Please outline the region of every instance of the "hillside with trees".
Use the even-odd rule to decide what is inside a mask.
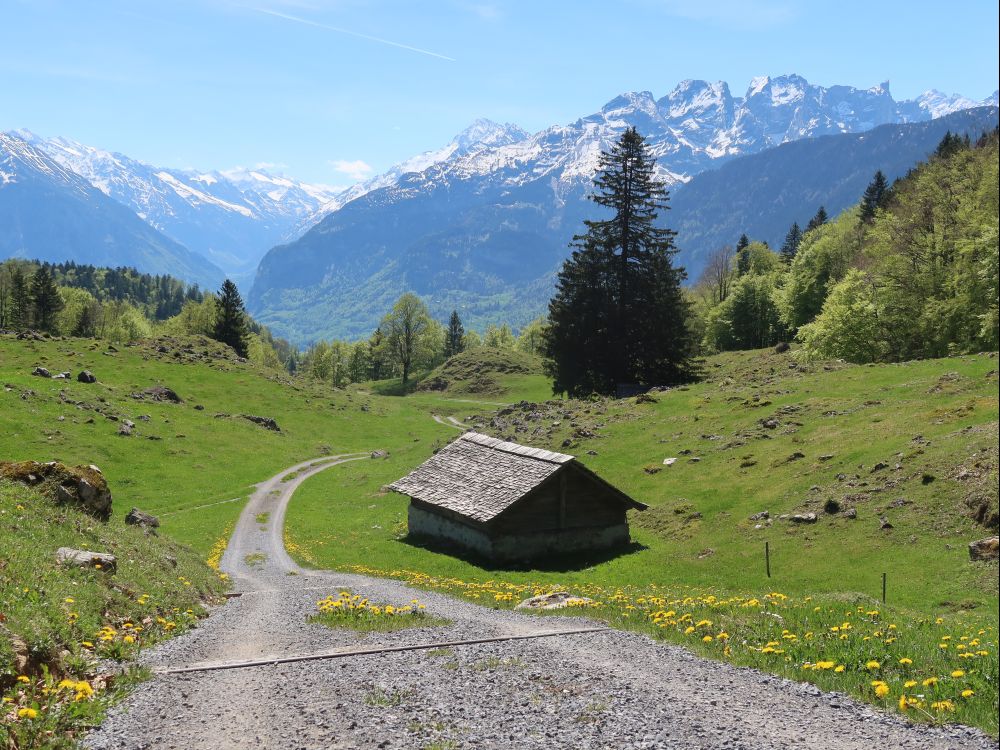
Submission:
[[[796,337],[808,356],[843,359],[854,362],[897,361],[997,348],[998,238],[998,139],[996,130],[972,142],[968,137],[947,133],[930,159],[890,186],[880,170],[874,175],[860,202],[830,221],[818,214],[798,238],[793,224],[780,255],[761,242],[739,242],[735,251],[725,247],[714,253],[694,289],[705,351],[718,351],[765,347]]]

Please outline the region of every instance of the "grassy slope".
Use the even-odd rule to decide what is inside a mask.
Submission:
[[[997,392],[996,359],[981,356],[873,367],[817,366],[789,370],[790,355],[739,353],[710,359],[708,381],[659,395],[657,404],[611,403],[598,439],[580,442],[571,450],[596,471],[652,508],[631,518],[637,551],[596,564],[570,565],[561,570],[503,572],[504,579],[523,582],[628,584],[675,583],[755,591],[771,587],[798,593],[843,592],[880,593],[881,572],[889,573],[889,602],[928,613],[944,607],[997,608],[996,569],[969,564],[966,544],[987,534],[965,515],[964,497],[972,492],[971,482],[955,479],[956,467],[977,463],[980,452],[994,456],[992,468],[979,487],[991,486],[995,508]],[[361,564],[480,579],[501,574],[475,564],[406,544],[396,538],[403,533],[407,499],[379,491],[432,452],[432,440],[405,446],[384,462],[356,465],[312,478],[300,490],[287,518],[290,532],[318,566]],[[818,524],[798,527],[777,521],[770,528],[755,530],[747,517],[766,508],[773,514],[820,511]],[[877,494],[845,504],[857,506],[858,520],[822,515],[823,501],[881,487]],[[772,431],[756,424],[785,405],[799,407]],[[565,425],[540,440],[519,439],[558,449],[571,430]],[[766,579],[763,557],[764,540],[771,542],[773,579]],[[642,468],[659,466],[669,456],[679,456],[677,464],[650,476]],[[886,516],[895,527],[890,532],[879,529],[879,516]],[[871,474],[870,469],[881,460],[890,468]],[[930,485],[921,483],[925,471],[937,477]],[[725,447],[744,433],[745,445]],[[783,463],[796,451],[806,458]],[[900,508],[890,505],[901,497],[909,502]],[[690,464],[685,449],[702,460]],[[918,434],[930,444],[913,442]],[[890,477],[898,486],[884,487]]]
[[[138,347],[107,355],[92,341],[23,342],[0,340],[0,400],[0,456],[98,463],[116,492],[118,514],[133,504],[163,516],[164,531],[206,555],[236,517],[242,503],[222,501],[245,496],[252,484],[317,453],[387,448],[389,459],[351,464],[313,478],[297,494],[287,521],[296,556],[322,567],[368,566],[382,570],[405,569],[468,581],[490,581],[475,596],[560,584],[607,595],[618,587],[659,586],[677,593],[786,591],[809,629],[810,596],[826,596],[832,618],[839,601],[870,608],[878,592],[881,572],[889,572],[889,610],[914,613],[915,628],[938,612],[971,611],[948,622],[955,637],[983,626],[995,642],[997,590],[995,565],[969,564],[965,544],[987,533],[965,517],[964,496],[986,493],[996,507],[996,359],[983,356],[863,368],[820,364],[792,370],[790,357],[754,351],[711,358],[706,382],[658,395],[656,404],[558,402],[540,407],[546,414],[527,434],[503,427],[500,434],[558,450],[569,437],[573,454],[652,508],[632,518],[636,549],[610,560],[567,561],[547,570],[501,571],[404,543],[406,499],[379,491],[457,433],[430,420],[430,414],[470,416],[488,432],[495,403],[548,396],[542,375],[498,374],[502,394],[419,392],[403,398],[385,396],[387,383],[342,391],[301,383],[289,384],[234,360],[208,358],[185,364],[169,353]],[[823,515],[815,526],[791,527],[782,522],[757,531],[746,518],[753,512],[819,511],[827,498],[840,498],[879,486],[884,490],[857,501],[858,521]],[[106,399],[108,410],[137,422],[137,436],[117,437],[117,423],[59,401],[60,388],[73,400]],[[91,368],[103,382],[95,386],[30,377],[38,363],[52,370]],[[161,381],[186,399],[181,406],[134,400],[128,394]],[[995,684],[982,703],[957,718],[995,730]],[[283,433],[270,432],[240,419],[214,419],[215,412],[261,414],[277,418]],[[757,424],[786,406],[796,406],[773,431]],[[581,441],[572,437],[572,420],[595,430],[600,437]],[[763,540],[771,541],[774,579],[763,576]],[[752,654],[742,661],[792,675],[789,664],[758,663]],[[648,475],[667,456],[681,457],[676,465]],[[958,480],[958,466],[970,467],[979,478]],[[865,673],[846,687],[870,691]],[[926,633],[919,647],[934,653],[937,646]],[[889,532],[878,529],[879,514],[896,526]],[[608,619],[628,626],[625,609]],[[891,468],[868,474],[878,460]],[[922,474],[935,474],[935,481],[923,485]],[[702,459],[689,464],[683,449]],[[784,463],[797,450],[806,457]],[[697,640],[690,647],[712,653]],[[782,637],[761,631],[754,638]]]
[[[133,505],[160,516],[164,532],[206,554],[227,526],[235,520],[252,485],[301,460],[328,453],[387,448],[449,434],[453,431],[431,422],[417,404],[398,399],[376,399],[362,393],[338,391],[305,383],[288,384],[287,380],[230,359],[209,357],[194,361],[173,355],[187,342],[169,340],[166,353],[157,352],[154,346],[132,347],[109,353],[103,345],[87,340],[28,342],[0,339],[0,405],[4,427],[0,432],[0,455],[9,460],[35,459],[98,464],[114,490],[116,511],[123,514]],[[100,382],[90,385],[30,376],[36,364],[54,371],[91,369]],[[185,401],[181,404],[134,400],[130,395],[156,383],[172,387]],[[119,423],[60,400],[60,391],[71,401],[80,401],[136,423],[135,436],[119,437]],[[240,418],[215,418],[218,413],[235,415],[246,413],[275,417],[282,431],[277,434]],[[203,340],[194,342],[195,351],[219,355],[218,345]]]
[[[118,678],[117,685],[99,672],[97,658],[129,659],[141,647],[183,630],[205,613],[201,604],[219,594],[225,585],[195,552],[161,536],[148,536],[136,527],[126,526],[120,515],[105,524],[71,507],[57,506],[41,490],[0,480],[0,692],[5,696],[0,711],[0,746],[25,747],[70,745],[77,731],[98,721],[114,692],[105,690],[130,681]],[[55,551],[60,545],[113,553],[118,559],[118,572],[61,568],[55,561]],[[67,678],[88,692],[80,693],[76,687],[53,689],[58,681]],[[18,716],[19,711],[38,711],[38,716]]]
[[[405,389],[397,378],[366,384],[374,394],[388,396],[412,395],[429,397],[432,403],[479,403],[483,405],[502,405],[513,399],[544,400],[551,397],[551,382],[543,373],[543,361],[537,356],[514,350],[499,350],[482,347],[453,356],[441,365],[427,373],[419,373]]]

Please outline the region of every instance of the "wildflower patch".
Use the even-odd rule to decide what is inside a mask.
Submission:
[[[415,599],[404,605],[383,604],[373,603],[367,599],[347,591],[342,591],[336,596],[331,594],[317,602],[317,612],[309,617],[307,621],[337,628],[346,628],[361,631],[387,632],[415,627],[432,627],[450,624],[449,620],[429,615],[425,612],[425,606]]]

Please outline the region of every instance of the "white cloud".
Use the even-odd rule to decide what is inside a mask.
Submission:
[[[355,160],[351,161],[345,160],[332,160],[328,163],[335,171],[345,175],[355,181],[362,181],[372,174],[374,168],[362,160]]]

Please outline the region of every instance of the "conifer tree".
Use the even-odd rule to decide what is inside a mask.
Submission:
[[[216,318],[213,333],[213,338],[232,347],[238,356],[246,357],[248,353],[248,345],[249,329],[245,307],[236,285],[231,280],[226,279],[220,289],[217,301]]]
[[[750,259],[748,251],[750,240],[746,233],[742,233],[736,245],[737,271],[737,276],[742,276],[749,272],[750,268]]]
[[[587,233],[574,237],[572,256],[565,262],[558,276],[557,290],[549,306],[549,320],[545,348],[556,392],[584,395],[594,393],[614,394],[625,384],[650,385],[677,382],[691,377],[692,340],[687,324],[690,309],[679,287],[686,274],[672,265],[674,231],[653,225],[660,211],[667,207],[668,192],[654,176],[655,160],[647,153],[644,138],[630,127],[610,151],[601,154],[592,201],[614,213],[611,219],[585,222]]]
[[[75,337],[81,337],[86,338],[94,336],[96,326],[96,322],[93,309],[91,304],[85,304],[82,308],[71,335]]]
[[[968,136],[963,137],[956,133],[952,133],[949,129],[939,143],[935,151],[935,156],[942,158],[947,158],[970,146],[970,140]]]
[[[15,268],[11,276],[11,285],[9,314],[10,326],[15,329],[27,328],[30,323],[30,296],[27,282],[20,268]]]
[[[368,340],[368,355],[370,367],[370,380],[380,380],[386,376],[385,369],[385,347],[384,336],[381,327],[377,327]]]
[[[802,239],[802,232],[797,222],[794,222],[786,235],[784,242],[780,250],[780,255],[784,263],[790,264],[797,253]]]
[[[875,218],[876,209],[882,206],[884,200],[888,189],[888,184],[885,176],[881,170],[878,170],[864,192],[861,202],[860,211],[860,217],[862,222],[869,223]]]
[[[811,231],[821,226],[827,222],[828,216],[824,206],[821,205],[812,219],[808,222],[806,231]]]
[[[54,330],[56,314],[63,308],[64,304],[47,265],[41,265],[32,277],[30,294],[31,298],[31,313],[33,325],[41,330],[50,332]]]
[[[463,341],[465,333],[464,327],[458,314],[454,309],[450,316],[448,328],[446,332],[444,356],[448,358],[463,351],[465,346]]]

